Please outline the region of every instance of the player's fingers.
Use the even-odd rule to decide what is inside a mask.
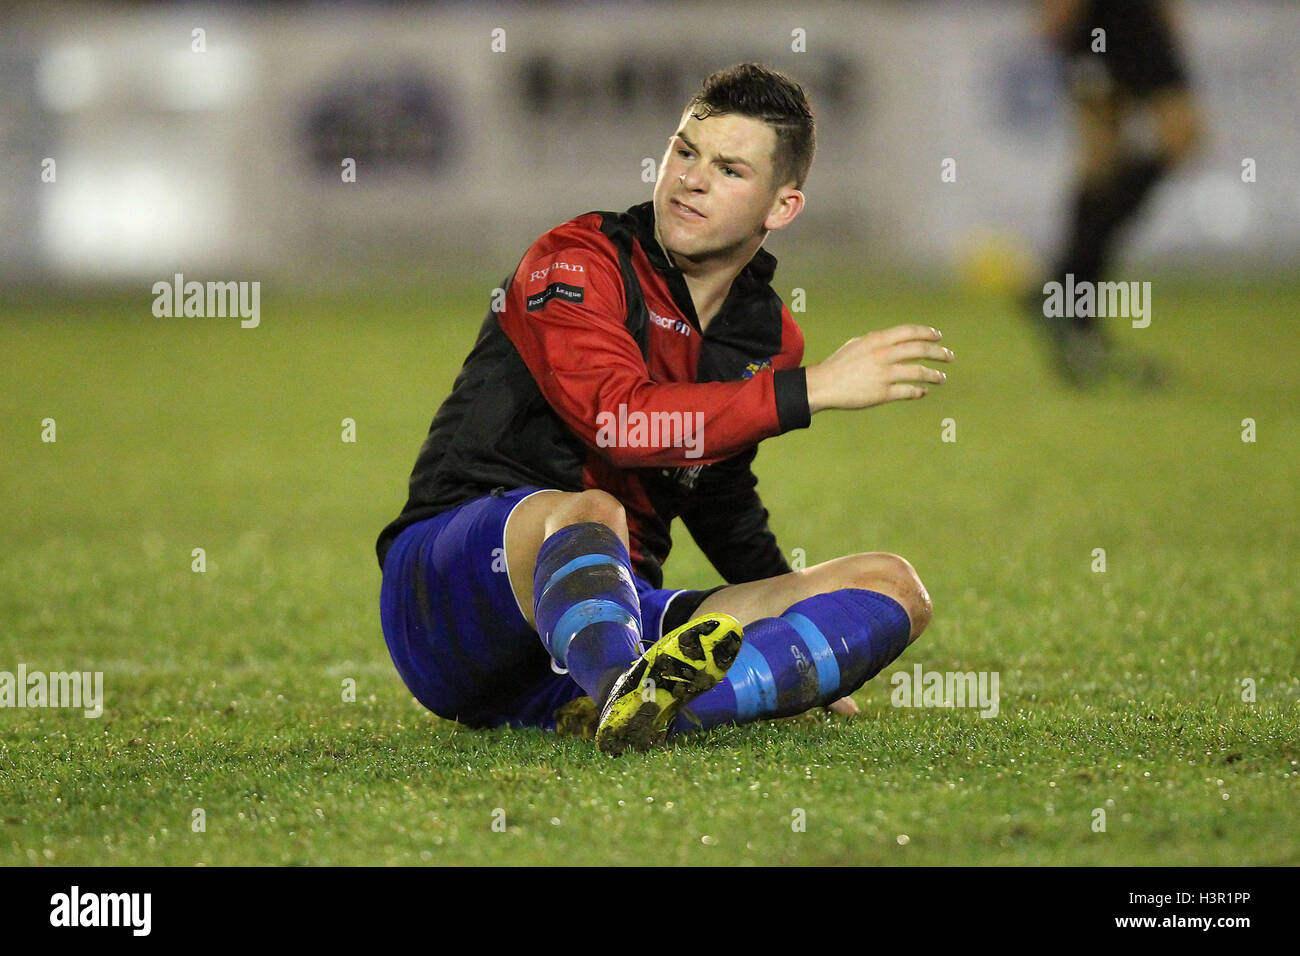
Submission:
[[[891,383],[916,382],[926,382],[938,385],[946,382],[946,374],[940,370],[921,365],[905,365],[899,364],[890,367],[887,380]]]
[[[879,337],[877,344],[892,345],[911,340],[938,341],[943,337],[938,330],[931,327],[917,324],[906,324],[885,329],[873,334]]]
[[[845,697],[832,702],[826,707],[833,712],[845,716],[851,716],[861,712],[855,701],[849,697]]]
[[[891,384],[886,393],[886,401],[909,400],[923,398],[927,393],[926,387],[913,384]]]
[[[897,344],[889,349],[887,361],[894,363],[917,360],[917,359],[949,363],[955,358],[954,353],[949,349],[933,342],[913,340]]]

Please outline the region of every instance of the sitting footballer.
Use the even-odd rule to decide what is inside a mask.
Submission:
[[[820,705],[845,715],[858,711],[849,695],[901,654],[931,620],[931,598],[909,562],[891,553],[857,553],[792,572],[774,537],[752,467],[759,441],[810,425],[815,413],[920,398],[947,376],[922,361],[949,362],[954,357],[929,325],[902,325],[851,339],[820,363],[803,365],[803,335],[771,284],[777,260],[761,247],[769,232],[789,226],[800,214],[815,144],[814,115],[799,84],[758,64],[741,64],[711,75],[686,107],[661,163],[652,199],[622,212],[589,212],[548,231],[529,248],[491,309],[417,456],[404,509],[379,537],[382,629],[396,669],[416,699],[436,714],[471,727],[535,727],[589,736],[605,753],[651,748],[682,732],[797,714]],[[671,524],[678,517],[727,585],[703,590],[663,587]]]

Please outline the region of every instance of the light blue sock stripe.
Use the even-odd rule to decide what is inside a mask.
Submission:
[[[572,572],[583,567],[606,564],[616,566],[626,572],[621,561],[613,556],[600,553],[593,553],[580,556],[569,561],[553,573],[548,579],[541,593],[545,594],[552,586]],[[631,583],[629,576],[627,583]]]
[[[753,645],[743,644],[736,660],[728,671],[728,679],[731,683],[736,697],[738,722],[752,720],[762,712],[773,712],[776,707],[776,685],[771,669],[763,655]]]
[[[575,604],[564,613],[553,630],[550,647],[552,657],[562,666],[567,666],[567,649],[573,637],[590,624],[601,622],[620,622],[632,629],[639,637],[640,632],[636,615],[621,604],[603,599],[591,599]]]
[[[840,687],[840,669],[833,650],[820,630],[810,619],[799,613],[785,613],[782,618],[793,626],[807,647],[813,658],[818,676],[819,694],[833,693]]]

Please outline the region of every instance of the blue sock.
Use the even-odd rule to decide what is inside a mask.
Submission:
[[[633,584],[628,551],[614,531],[600,523],[590,522],[566,526],[547,538],[539,551],[534,576],[534,605],[536,625],[543,643],[558,668],[567,668],[568,673],[601,708],[616,678],[640,656],[642,627],[638,594]]]
[[[722,683],[689,703],[687,712],[678,714],[671,728],[674,733],[760,719],[791,716],[851,694],[901,654],[908,645],[911,627],[908,615],[900,604],[884,594],[860,589],[842,589],[808,598],[793,605],[780,616],[758,620],[746,626],[741,652]]]

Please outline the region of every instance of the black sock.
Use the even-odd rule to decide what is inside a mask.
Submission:
[[[1110,263],[1116,237],[1120,230],[1136,216],[1153,187],[1164,173],[1165,165],[1161,159],[1147,157],[1124,159],[1112,174],[1100,182],[1080,185],[1073,203],[1069,238],[1056,270],[1056,278],[1064,283],[1065,274],[1072,274],[1076,284],[1083,281],[1098,283]],[[1097,320],[1091,316],[1074,316],[1075,328],[1085,330],[1095,326]]]

